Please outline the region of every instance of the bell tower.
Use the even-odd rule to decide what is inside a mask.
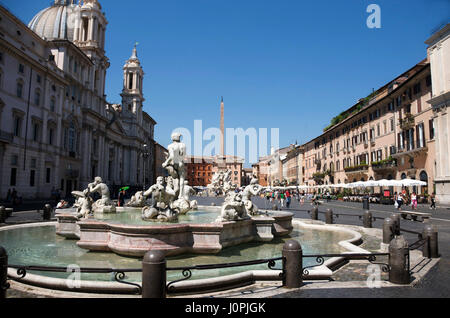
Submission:
[[[144,73],[141,65],[139,60],[137,56],[137,42],[133,49],[131,57],[127,60],[123,68],[124,72],[123,78],[122,103],[122,107],[125,113],[131,115],[131,114],[135,115],[139,123],[141,123],[142,117],[142,111],[143,103],[145,100],[143,97],[143,83]]]

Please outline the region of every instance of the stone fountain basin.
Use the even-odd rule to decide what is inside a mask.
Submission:
[[[138,225],[116,224],[110,222],[93,219],[88,219],[79,221],[73,213],[57,213],[58,223],[56,227],[56,234],[71,239],[78,239],[77,245],[81,248],[91,251],[112,252],[122,256],[141,257],[149,250],[160,250],[165,252],[167,256],[179,255],[184,253],[203,254],[217,254],[224,248],[254,241],[260,241],[267,242],[272,240],[276,237],[289,235],[293,229],[292,223],[293,213],[278,211],[271,211],[268,216],[258,216],[248,220],[219,223],[211,223],[199,224],[195,223],[183,224],[175,224],[169,223],[161,225],[155,224],[146,226]],[[211,207],[199,206],[200,211],[218,212],[216,216],[220,216],[220,207]]]

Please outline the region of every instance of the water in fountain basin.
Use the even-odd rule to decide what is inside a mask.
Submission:
[[[10,264],[21,265],[61,266],[76,265],[82,267],[107,268],[141,268],[141,259],[122,257],[112,253],[95,253],[79,248],[74,240],[67,240],[56,235],[56,231],[53,225],[31,227],[0,231],[0,245],[4,246],[8,253]],[[304,254],[340,253],[345,251],[338,245],[339,241],[349,239],[350,235],[345,233],[304,229],[296,227],[290,237],[280,238],[268,243],[259,243],[255,242],[227,248],[217,255],[185,255],[168,258],[168,267],[176,267],[236,262],[280,257],[284,242],[290,239],[298,240],[302,245]],[[203,271],[193,271],[193,279],[222,276],[242,272],[247,270],[268,269],[267,264],[262,265]],[[113,281],[112,274],[82,274],[82,280]],[[60,273],[43,273],[36,274],[58,278],[67,278],[70,274]],[[181,272],[175,272],[169,271],[168,276],[169,281],[182,278]],[[129,273],[126,280],[132,281],[140,281],[141,273]],[[304,258],[304,266],[314,265],[315,259]],[[281,264],[276,264],[279,269]]]

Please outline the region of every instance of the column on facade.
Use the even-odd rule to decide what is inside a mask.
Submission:
[[[85,127],[83,131],[82,138],[83,142],[81,148],[82,154],[81,179],[81,183],[84,183],[89,182],[89,173],[92,161],[92,132],[90,128],[89,127]]]

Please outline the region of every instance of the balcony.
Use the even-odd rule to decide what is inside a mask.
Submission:
[[[403,119],[399,119],[399,124],[401,129],[403,130],[407,130],[411,129],[415,127],[415,118],[411,113],[407,113]]]
[[[12,133],[8,133],[4,131],[0,130],[0,142],[7,143],[12,143],[14,137]]]
[[[374,162],[371,163],[372,169],[376,172],[392,171],[393,169],[394,171],[397,166],[397,161],[391,157],[385,160]]]
[[[391,149],[392,157],[394,158],[398,158],[402,156],[408,156],[417,155],[423,152],[427,152],[428,151],[428,147],[424,146],[420,147],[416,147],[416,145],[414,141],[410,142],[412,143],[407,143],[406,147],[395,147],[395,149]]]
[[[352,174],[365,173],[368,171],[369,165],[367,164],[361,164],[361,165],[349,167],[344,168],[346,174]]]

